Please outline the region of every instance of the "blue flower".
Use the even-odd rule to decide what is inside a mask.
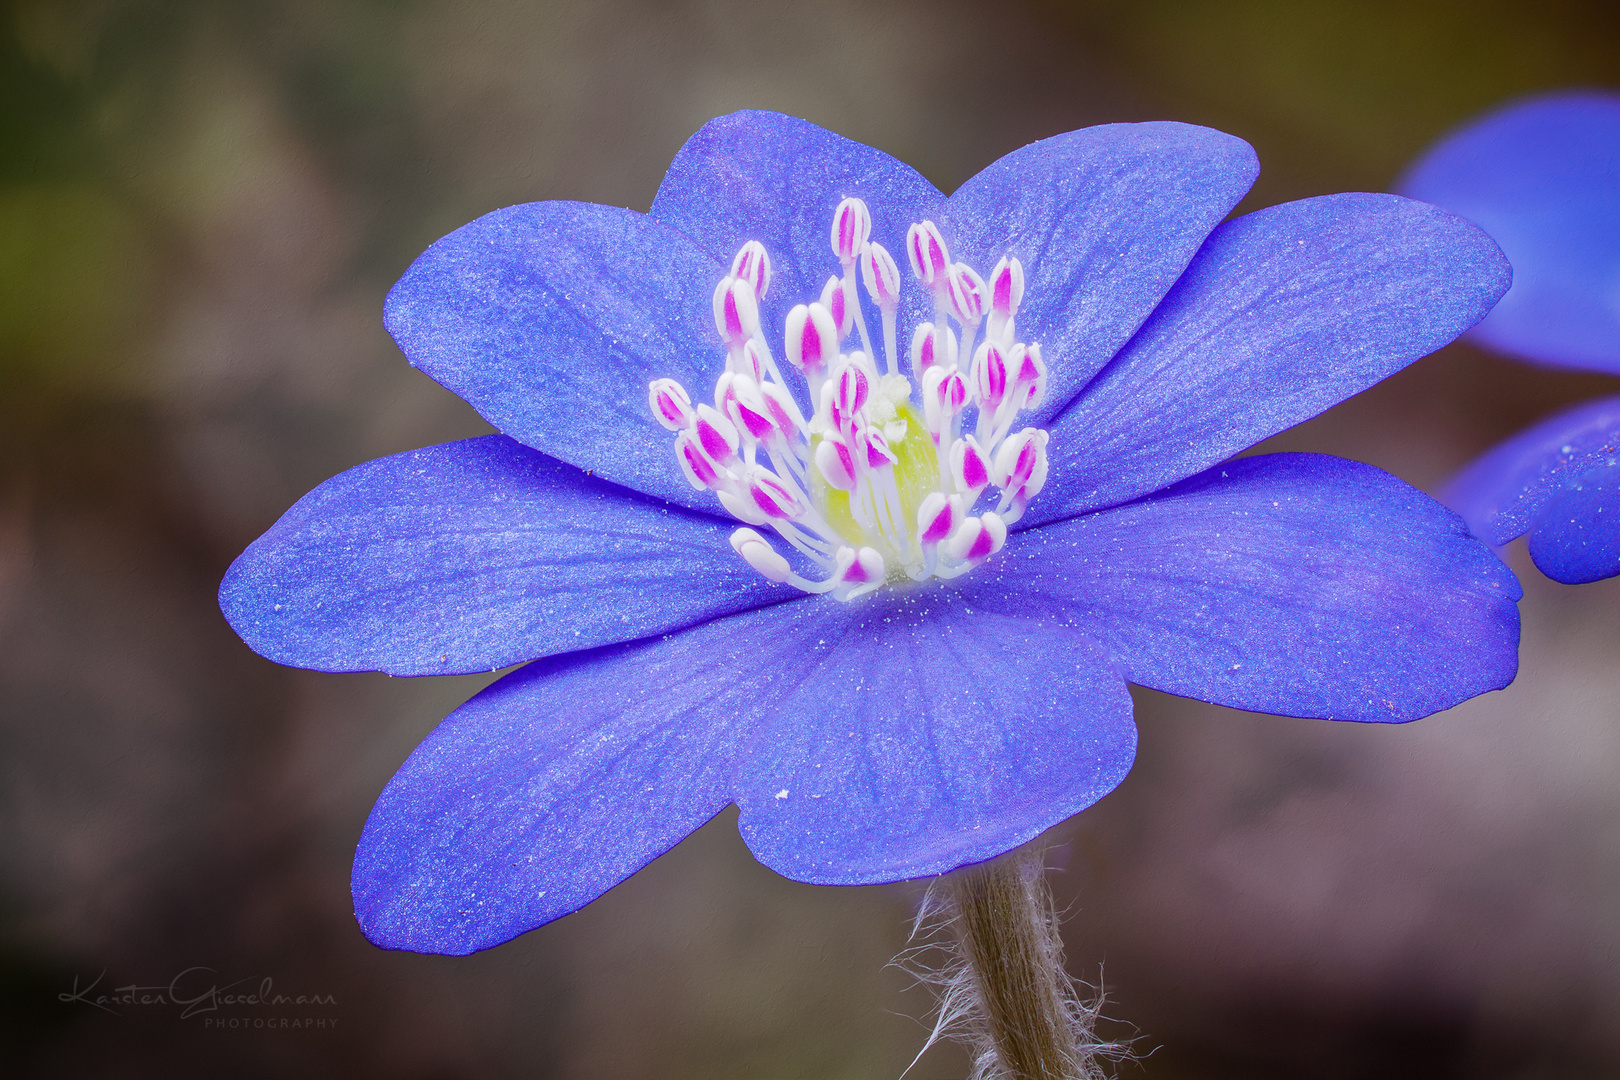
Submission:
[[[1493,112],[1445,138],[1420,159],[1400,186],[1403,192],[1480,223],[1500,245],[1514,268],[1514,284],[1502,301],[1470,334],[1480,345],[1541,365],[1620,374],[1620,94],[1584,92],[1539,97]],[[1484,540],[1499,546],[1529,532],[1529,553],[1545,575],[1569,585],[1620,575],[1620,396],[1588,403],[1549,418],[1491,449],[1455,477],[1443,496]]]
[[[1451,512],[1377,468],[1319,455],[1230,456],[1366,388],[1475,324],[1509,285],[1501,253],[1473,224],[1395,195],[1347,194],[1294,202],[1223,221],[1258,173],[1250,147],[1217,131],[1173,123],[1099,126],[1043,140],[1000,159],[948,198],[895,159],[794,118],[751,111],[713,120],[681,149],[648,213],[554,201],[497,210],[434,244],[390,292],[385,321],[410,361],[473,404],[505,434],[426,448],[357,466],[308,494],[235,563],[220,590],[223,611],[248,644],[274,661],[323,670],[462,674],[531,661],[472,698],[426,738],[381,795],[359,843],[352,888],[363,931],[383,947],[461,954],[491,946],[587,904],[734,802],[745,842],[767,867],[807,883],[856,884],[932,875],[1005,852],[1097,801],[1125,777],[1136,749],[1127,681],[1239,708],[1359,721],[1408,721],[1509,683],[1516,671],[1518,582]],[[986,411],[1005,394],[1044,432],[987,462],[1003,500],[976,518],[964,484],[953,392]],[[725,388],[765,385],[763,352],[788,325],[787,359],[824,385],[807,426],[751,437]],[[855,335],[835,293],[877,249],[908,252],[915,279],[894,298],[878,265],[868,334]],[[912,373],[937,398],[876,408],[898,376],[878,374],[875,341],[889,311],[919,352]],[[717,500],[803,544],[794,567],[831,576],[835,596],[804,596],[773,544],[723,513]],[[804,465],[839,438],[861,451],[851,475]],[[950,517],[949,552],[924,557],[925,504]],[[988,346],[1045,358],[1037,385],[989,358]],[[832,558],[816,538],[881,556],[872,591],[853,587],[865,555]],[[759,510],[789,496],[816,504],[785,523]],[[683,390],[719,376],[722,401],[696,408]]]

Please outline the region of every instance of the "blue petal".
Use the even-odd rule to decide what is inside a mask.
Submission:
[[[1418,162],[1399,186],[1404,194],[1433,203],[1479,223],[1500,244],[1514,268],[1514,287],[1471,335],[1488,347],[1534,362],[1620,373],[1620,96],[1612,93],[1567,93],[1529,100],[1491,114],[1446,137]]]
[[[1040,342],[1049,367],[1048,397],[1035,422],[1057,412],[1120,349],[1174,283],[1209,234],[1251,187],[1259,168],[1253,149],[1244,141],[1211,129],[1173,122],[1097,125],[1024,146],[986,168],[951,196],[944,228],[955,258],[964,259],[986,276],[1002,255],[1018,256],[1026,272],[1025,299],[1017,321],[1021,340]]]
[[[1346,194],[1311,199],[1261,210],[1220,226],[1137,336],[1051,426],[1050,481],[1030,510],[1032,523],[1112,505],[1165,487],[1332,406],[1449,342],[1483,315],[1508,286],[1511,272],[1495,246],[1476,226],[1426,205],[1388,195]]]
[[[1474,534],[1492,545],[1502,545],[1530,530],[1548,507],[1577,477],[1593,469],[1620,462],[1620,395],[1590,402],[1559,413],[1532,426],[1487,451],[1454,477],[1440,497],[1465,518]]]
[[[1125,684],[1092,642],[1059,626],[971,610],[948,588],[923,588],[869,598],[843,626],[821,635],[805,661],[803,683],[767,722],[737,782],[741,834],[760,861],[790,878],[820,884],[860,884],[937,874],[1004,853],[1097,801],[1121,782],[1133,761],[1136,737]]]
[[[782,605],[704,624],[678,635],[538,661],[501,679],[448,717],[416,750],[388,785],[370,816],[357,851],[352,884],[357,915],[367,938],[384,947],[460,955],[492,946],[587,904],[679,841],[731,801],[734,769],[764,717],[813,664],[816,642],[849,620],[844,604],[810,602]]]
[[[426,448],[369,462],[336,476],[305,496],[232,565],[220,589],[220,605],[235,630],[254,650],[280,663],[326,671],[378,670],[398,675],[448,674],[490,670],[539,656],[635,638],[797,595],[787,587],[767,585],[729,549],[726,523],[665,505],[587,475],[499,435]]]
[[[1301,716],[1364,721],[1407,721],[1508,684],[1516,673],[1519,583],[1485,545],[1467,535],[1460,519],[1418,491],[1370,466],[1325,456],[1288,454],[1238,459],[1139,502],[1022,533],[990,564],[963,579],[968,601],[1022,615],[1059,621],[1103,642],[1127,678],[1156,689],[1243,709]]]
[[[679,232],[632,211],[583,203],[547,202],[510,207],[486,215],[443,238],[416,260],[387,296],[384,321],[410,362],[468,401],[498,429],[520,441],[625,486],[700,510],[713,510],[713,495],[693,491],[676,463],[670,434],[656,424],[648,404],[648,382],[659,377],[675,378],[701,398],[724,365],[724,350],[712,320],[712,292],[726,269]]]
[[[873,217],[872,239],[884,245],[898,261],[904,274],[902,327],[914,325],[920,312],[921,292],[906,267],[905,236],[911,223],[939,216],[945,197],[914,169],[887,154],[794,117],[768,111],[742,111],[711,120],[682,147],[669,168],[651,207],[651,216],[688,234],[706,251],[728,265],[746,241],[759,240],[771,255],[774,274],[762,311],[765,334],[774,349],[780,346],[783,319],[791,306],[817,300],[828,277],[842,273],[829,241],[834,210],[846,195],[864,199]]]
[[[1529,536],[1528,549],[1535,563],[1548,577],[1565,584],[1582,584],[1620,575],[1620,461],[1577,476],[1547,508]]]

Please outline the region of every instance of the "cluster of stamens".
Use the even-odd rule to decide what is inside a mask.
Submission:
[[[676,458],[694,489],[713,491],[727,512],[749,526],[768,526],[824,573],[820,581],[802,577],[755,527],[740,528],[730,538],[736,552],[767,579],[847,600],[892,581],[956,577],[989,559],[1045,482],[1047,433],[1034,427],[1012,430],[1016,415],[1041,403],[1047,378],[1038,345],[1018,342],[1014,321],[1024,291],[1024,270],[1016,258],[1002,257],[986,281],[967,265],[952,261],[938,227],[929,220],[910,226],[906,246],[913,275],[932,295],[934,318],[916,327],[910,344],[910,371],[921,391],[921,410],[911,403],[912,381],[900,372],[896,347],[902,274],[888,250],[870,239],[871,215],[862,200],[846,197],[834,212],[830,241],[843,273],[829,278],[818,301],[793,307],[784,321],[784,357],[808,384],[809,416],[787,383],[761,328],[759,304],[771,285],[771,259],[759,241],[745,243],[714,293],[714,318],[728,355],[711,404],[697,404],[674,379],[656,379],[648,389],[653,414],[676,435]],[[858,267],[867,298],[880,315],[886,371],[880,375],[856,279]],[[994,509],[975,514],[975,505],[991,486],[1000,493]],[[974,409],[971,432],[964,415]]]

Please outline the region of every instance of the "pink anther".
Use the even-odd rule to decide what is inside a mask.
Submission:
[[[788,359],[797,368],[808,375],[820,375],[837,356],[838,340],[837,325],[830,312],[819,303],[795,306],[786,317],[785,342]]]
[[[769,524],[770,520],[746,493],[740,495],[725,487],[720,487],[714,492],[723,508],[734,517],[749,524],[758,525]]]
[[[763,468],[756,468],[750,477],[749,492],[759,510],[768,517],[779,520],[794,520],[805,514],[805,508],[793,492],[776,476]]]
[[[956,528],[962,517],[961,500],[955,497],[950,498],[939,492],[932,492],[923,499],[918,511],[918,541],[925,546],[937,545],[947,539]]]
[[[960,371],[953,369],[948,370],[937,365],[924,371],[922,389],[925,420],[931,432],[939,433],[949,421],[963,411],[969,401],[969,390],[967,382]]]
[[[734,351],[728,355],[728,369],[747,375],[757,382],[763,381],[766,368],[763,351],[758,340],[751,337],[743,346],[741,350]]]
[[[719,465],[727,465],[735,460],[740,441],[739,433],[731,421],[708,404],[699,404],[697,408],[697,416],[690,430],[698,446],[709,459]]]
[[[957,344],[954,332],[945,327],[942,334],[931,321],[919,325],[912,339],[911,360],[914,375],[920,379],[927,369],[936,365],[949,369],[956,365]]]
[[[870,213],[865,203],[857,198],[845,197],[835,210],[831,230],[832,251],[846,269],[850,268],[861,254],[870,236],[872,222]]]
[[[830,313],[837,328],[838,339],[841,343],[854,327],[854,306],[848,302],[843,280],[837,277],[830,277],[823,289],[820,302]]]
[[[1026,347],[1020,344],[1014,346],[1009,360],[1011,369],[1016,371],[1010,395],[1020,410],[1037,407],[1045,397],[1047,374],[1037,343]]]
[[[950,451],[950,468],[956,488],[963,494],[970,505],[991,481],[990,467],[974,436],[969,435],[955,440]]]
[[[990,276],[990,309],[993,316],[1003,321],[1010,320],[1015,316],[1024,292],[1024,274],[1020,261],[1016,258],[1004,256],[996,265]]]
[[[895,465],[898,461],[897,455],[892,449],[887,438],[880,428],[867,426],[861,428],[857,435],[858,441],[864,444],[866,453],[866,463],[868,468],[875,469]]]
[[[1006,525],[995,513],[986,513],[980,517],[966,519],[947,542],[946,549],[955,559],[976,565],[1001,549],[1006,537]]]
[[[719,487],[720,477],[717,465],[704,454],[691,430],[680,431],[676,438],[676,454],[678,462],[692,487],[697,490],[714,490]]]
[[[664,378],[653,381],[649,386],[649,401],[653,414],[662,426],[671,431],[679,431],[689,427],[695,415],[688,393],[676,380]]]
[[[731,377],[726,389],[722,406],[722,410],[738,429],[752,440],[762,442],[769,441],[778,434],[778,425],[758,383],[744,374]]]
[[[885,579],[886,571],[885,563],[881,553],[870,547],[862,547],[856,552],[853,561],[840,573],[840,580],[852,584],[869,584],[880,583]]]
[[[837,435],[828,434],[823,436],[817,445],[814,456],[816,467],[829,486],[842,491],[851,491],[855,486],[858,474],[855,457],[850,447]]]
[[[982,410],[993,413],[1001,404],[1007,392],[1008,374],[1007,358],[1001,347],[994,342],[987,342],[976,351],[971,368],[978,404]]]
[[[869,382],[867,374],[861,365],[850,363],[842,367],[837,378],[835,395],[833,402],[836,409],[847,417],[852,417],[864,407],[869,395]]]
[[[900,297],[900,274],[894,259],[883,246],[875,242],[869,242],[861,260],[862,275],[865,286],[874,303],[886,314],[893,314],[898,308]]]
[[[938,288],[948,285],[948,275],[951,263],[946,245],[936,225],[931,221],[926,220],[921,223],[912,225],[908,231],[907,246],[911,266],[916,277],[925,284]]]
[[[714,294],[713,307],[715,322],[722,339],[730,349],[738,349],[758,331],[758,307],[754,288],[746,279],[729,276],[721,281]]]
[[[1024,504],[1044,487],[1048,469],[1048,463],[1045,449],[1048,439],[1046,431],[1030,427],[1008,438],[997,452],[994,466],[994,478],[996,483],[1021,511]]]
[[[950,270],[948,292],[952,313],[963,326],[976,323],[984,316],[986,287],[979,275],[964,263],[957,262]]]
[[[734,259],[731,272],[732,276],[748,281],[753,287],[756,299],[762,299],[766,296],[770,282],[772,269],[767,251],[760,242],[751,240],[741,248]]]
[[[773,423],[784,438],[790,438],[799,431],[795,405],[787,389],[774,382],[758,384],[764,406]]]

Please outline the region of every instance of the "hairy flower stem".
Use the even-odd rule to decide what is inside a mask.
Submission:
[[[1063,968],[1062,944],[1039,852],[1021,851],[960,871],[946,879],[956,911],[955,926],[983,1014],[980,1018],[1006,1076],[1018,1080],[1083,1080],[1092,1072],[1075,1036],[1069,979]]]

